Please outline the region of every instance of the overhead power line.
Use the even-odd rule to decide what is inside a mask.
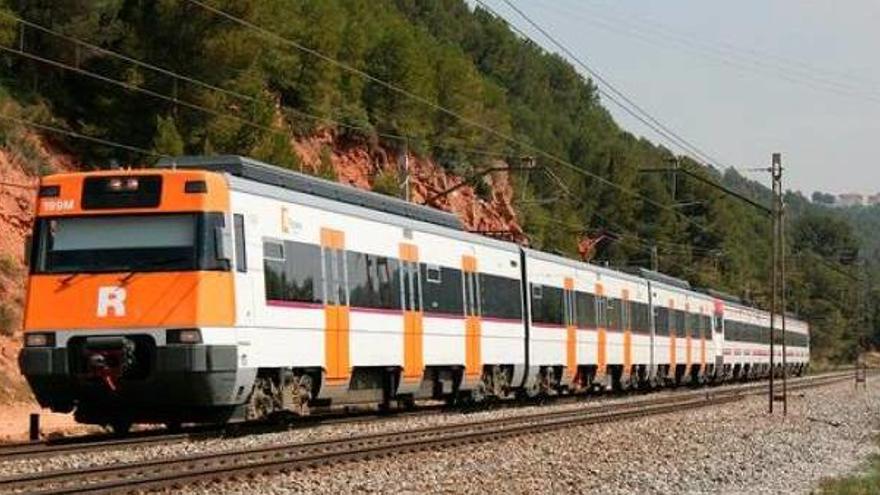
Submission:
[[[125,144],[110,140],[87,135],[53,126],[6,115],[0,114],[0,120],[5,120],[20,125],[34,128],[58,134],[64,135],[71,138],[93,142],[105,146],[134,152],[149,156],[162,157],[166,157],[166,155],[139,147]]]
[[[250,103],[265,103],[258,98],[238,91],[218,86],[197,78],[168,69],[94,44],[9,13],[0,11],[0,17],[4,17],[58,38],[72,44],[84,47],[97,53],[115,58],[141,68],[147,69],[174,79],[188,83],[206,90],[212,91]],[[402,142],[415,143],[423,140],[417,137],[378,131],[370,127],[357,125],[344,122],[328,117],[320,116],[284,105],[279,105],[282,111],[300,117],[304,117],[319,122],[324,122],[342,128],[370,132],[380,137]],[[507,157],[509,153],[487,149],[433,142],[428,146],[438,149],[449,149],[463,152],[467,154],[501,157]],[[189,104],[173,95],[161,94],[165,97],[171,98],[176,102],[185,106]],[[227,113],[216,111],[231,118],[243,119]],[[16,54],[31,53],[20,50],[14,50]],[[281,130],[272,128],[272,132],[282,132]],[[249,121],[254,125],[262,126],[254,122]],[[126,83],[117,80],[121,85]],[[90,77],[92,74],[82,74]],[[131,87],[125,89],[137,90]]]
[[[0,45],[0,51],[6,52],[44,64],[72,72],[134,92],[139,93],[177,105],[212,115],[216,117],[232,120],[247,126],[273,133],[288,134],[280,130],[238,116],[226,113],[158,92],[144,88],[128,82],[116,79],[88,70],[31,53]]]
[[[487,133],[519,147],[533,152],[557,164],[580,174],[591,178],[603,184],[640,199],[646,203],[672,212],[699,229],[708,232],[706,227],[694,221],[676,209],[647,197],[635,190],[628,188],[587,170],[580,168],[564,159],[524,141],[508,135],[487,125],[460,114],[428,99],[368,73],[288,38],[199,0],[187,0],[191,3],[199,6],[208,11],[229,21],[252,30],[271,40],[304,52],[392,91],[407,97],[432,109],[450,116],[468,125],[482,130]]]
[[[557,12],[569,19],[590,24],[604,30],[626,37],[639,40],[652,45],[663,44],[739,69],[745,70],[750,74],[757,72],[791,83],[838,95],[880,101],[875,90],[878,83],[874,81],[863,80],[863,85],[854,84],[859,78],[852,74],[840,73],[755,50],[743,49],[727,43],[714,44],[702,41],[692,35],[680,33],[658,24],[635,18],[631,16],[623,17],[611,15],[608,9],[594,9],[586,16],[579,10],[568,9],[556,4],[549,4],[547,8],[558,8]],[[585,2],[577,7],[591,9],[589,3]]]
[[[618,88],[596,69],[585,62],[528,15],[509,0],[502,0],[509,7],[590,75],[599,83],[607,87],[611,94],[606,91],[601,91],[605,96],[627,113],[687,153],[695,155],[697,161],[706,162],[720,168],[725,167],[722,163],[693,144],[656,118]],[[481,0],[475,0],[482,6],[509,25],[514,26],[497,12]],[[528,39],[532,38],[518,29],[516,30]],[[619,102],[616,98],[622,99],[625,104]]]

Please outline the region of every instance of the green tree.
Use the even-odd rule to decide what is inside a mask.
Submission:
[[[153,150],[157,153],[170,156],[178,156],[184,154],[184,142],[175,124],[173,117],[169,116],[167,117],[157,116],[156,121],[156,130],[153,142]]]

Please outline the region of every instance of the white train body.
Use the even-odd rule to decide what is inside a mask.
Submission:
[[[106,407],[118,407],[133,421],[167,420],[170,409],[207,382],[212,390],[190,403],[192,411],[222,410],[224,414],[252,413],[272,400],[286,408],[320,401],[363,402],[470,396],[553,393],[597,387],[627,388],[755,376],[768,371],[769,345],[760,336],[769,323],[766,312],[717,299],[673,280],[623,273],[462,231],[451,216],[391,199],[295,174],[239,157],[194,157],[175,161],[180,169],[162,170],[162,180],[171,185],[180,174],[198,172],[211,189],[190,187],[174,204],[184,209],[190,193],[212,194],[203,202],[220,225],[204,242],[217,242],[218,257],[208,275],[231,287],[229,297],[198,281],[176,290],[182,306],[193,301],[199,311],[175,308],[174,319],[157,308],[130,310],[116,327],[102,319],[72,324],[45,316],[40,307],[47,295],[29,299],[28,332],[52,337],[50,343],[25,347],[21,365],[42,403],[61,411],[78,405],[83,422],[106,421]],[[153,361],[161,370],[144,361],[137,370],[142,376],[161,372],[162,381],[135,380],[121,367],[109,383],[124,390],[103,390],[90,373],[65,374],[54,360],[67,360],[73,353],[92,352],[107,356],[131,350],[160,357]],[[808,326],[791,318],[787,320],[789,371],[802,372],[809,360]],[[184,387],[170,404],[153,388],[173,382],[178,369]],[[34,273],[35,280],[50,290],[70,275]],[[69,194],[68,183],[90,175],[73,174],[43,181]],[[126,282],[125,271],[95,276],[96,284]],[[143,274],[169,284],[179,276],[162,268],[162,275]],[[134,305],[136,294],[129,288],[128,301]],[[95,340],[111,334],[115,341]]]

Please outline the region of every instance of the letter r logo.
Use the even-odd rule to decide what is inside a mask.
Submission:
[[[116,286],[99,287],[98,296],[97,317],[107,317],[112,310],[113,316],[118,317],[125,317],[125,302],[127,293],[124,288]]]

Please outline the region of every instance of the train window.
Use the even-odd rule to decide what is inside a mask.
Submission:
[[[594,294],[579,291],[575,293],[576,320],[578,328],[596,328],[597,324],[596,311],[596,302]]]
[[[666,336],[670,335],[670,326],[669,328],[670,313],[669,309],[662,307],[656,307],[655,310],[655,319],[656,335],[661,336]]]
[[[436,265],[425,265],[425,275],[424,277],[427,282],[434,283],[442,283],[442,272],[440,266]]]
[[[226,223],[222,213],[179,213],[174,214],[126,215],[107,215],[80,217],[44,218],[37,221],[35,226],[33,262],[31,266],[33,273],[155,272],[161,271],[218,270],[225,271],[231,269],[228,260],[217,258],[215,230]]]
[[[542,286],[537,284],[532,284],[532,299],[541,299],[543,296]]]
[[[479,277],[479,282],[482,305],[482,316],[494,318],[522,320],[522,292],[521,282],[515,279],[481,273]]]
[[[631,330],[631,303],[626,300],[619,300],[620,310],[620,330]]]
[[[607,298],[606,315],[607,329],[611,331],[620,331],[622,326],[622,315],[623,305],[621,299],[611,298]]]
[[[732,340],[732,334],[733,330],[731,326],[733,322],[730,320],[723,320],[723,323],[724,339],[728,341]]]
[[[711,317],[707,316],[700,316],[701,323],[701,327],[702,335],[703,336],[708,339],[712,339],[711,324]]]
[[[631,330],[636,333],[650,333],[650,309],[647,304],[639,302],[632,302],[632,319]]]
[[[672,331],[674,331],[677,336],[685,336],[685,312],[681,310],[674,310],[672,313],[674,320],[672,325]]]
[[[265,241],[263,245],[263,255],[265,259],[280,261],[284,261],[284,251],[283,244],[279,242]]]
[[[401,285],[400,264],[397,259],[351,251],[347,251],[346,256],[347,270],[349,285],[349,300],[351,306],[356,307],[383,309],[401,309]]]
[[[247,272],[247,264],[245,234],[244,218],[242,214],[234,214],[233,219],[234,226],[235,244],[236,271],[240,272]]]
[[[424,311],[428,313],[435,313],[459,316],[463,315],[464,309],[463,303],[462,274],[461,270],[431,264],[431,268],[436,268],[440,273],[438,282],[427,283],[422,286],[424,306]],[[420,269],[422,273],[422,278],[428,279],[429,266],[425,264],[420,264]]]
[[[689,334],[692,338],[700,338],[701,331],[700,324],[700,315],[692,313],[689,316],[689,322],[688,326]]]
[[[539,291],[540,297],[535,297],[534,285],[533,284],[532,295],[532,322],[537,323],[559,325],[563,325],[564,321],[563,293],[563,289],[550,286],[541,286]]]
[[[264,245],[264,271],[266,299],[270,301],[288,301],[314,303],[323,303],[322,286],[322,275],[321,248],[316,245],[288,241],[284,242],[283,247],[277,242],[266,241]]]

